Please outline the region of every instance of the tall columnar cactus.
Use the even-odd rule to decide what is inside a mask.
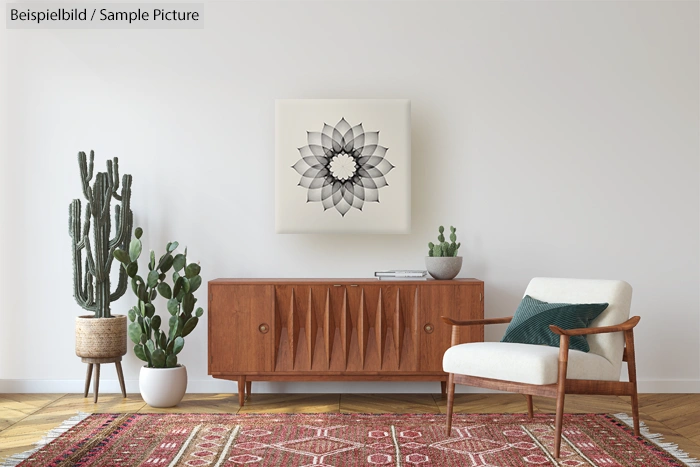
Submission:
[[[456,228],[451,225],[450,241],[449,243],[445,241],[444,232],[444,226],[439,227],[438,243],[428,242],[429,250],[428,255],[432,257],[456,257],[461,243],[456,243]]]
[[[127,275],[124,268],[120,268],[118,284],[115,290],[111,293],[110,274],[114,251],[119,248],[127,248],[131,240],[133,216],[130,206],[132,176],[128,174],[123,175],[120,192],[118,157],[107,161],[107,172],[98,172],[92,185],[94,161],[94,151],[90,151],[89,165],[84,151],[78,153],[78,159],[83,193],[87,201],[84,222],[81,229],[81,199],[74,199],[69,208],[69,233],[72,240],[74,296],[78,304],[86,310],[93,312],[96,318],[110,317],[110,303],[120,298],[127,289]],[[115,206],[114,215],[115,222],[114,237],[110,238],[112,228],[111,215],[111,201],[113,198],[121,202]],[[91,226],[93,231],[93,242],[90,238]],[[83,263],[83,249],[86,257]]]

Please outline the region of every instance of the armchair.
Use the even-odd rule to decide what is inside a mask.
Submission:
[[[460,321],[442,316],[444,322],[452,326],[451,347],[444,353],[443,370],[448,373],[447,390],[447,436],[451,432],[455,384],[460,384],[523,394],[527,396],[528,416],[533,417],[532,395],[556,398],[556,404],[554,456],[558,458],[560,454],[565,394],[630,395],[635,435],[640,436],[633,329],[641,318],[637,316],[629,318],[632,289],[630,285],[622,281],[548,278],[533,278],[524,293],[542,301],[561,303],[609,303],[608,307],[594,320],[589,328],[565,330],[552,325],[549,329],[560,337],[559,348],[546,346],[514,343],[486,342],[460,344],[460,327],[509,323],[513,317]],[[586,335],[590,349],[589,353],[569,349],[570,337]],[[629,382],[619,382],[622,361],[627,362]]]

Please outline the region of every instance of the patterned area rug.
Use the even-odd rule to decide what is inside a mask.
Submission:
[[[687,458],[679,460],[648,437],[636,438],[623,417],[599,414],[565,415],[562,455],[559,460],[553,459],[554,421],[551,415],[536,415],[534,420],[518,414],[455,414],[451,438],[444,435],[445,415],[289,414],[254,414],[248,415],[206,414],[94,414],[69,423],[72,427],[28,457],[17,456],[11,465],[52,467],[83,466],[110,466],[313,467],[397,466],[414,467],[483,466],[487,467],[554,466],[647,467],[700,465]],[[675,454],[684,457],[676,448]]]

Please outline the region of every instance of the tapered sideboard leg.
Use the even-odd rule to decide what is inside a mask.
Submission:
[[[238,385],[239,407],[243,407],[245,399],[245,394],[246,380],[245,376],[240,376],[238,379]]]
[[[441,388],[441,395],[446,395],[447,391],[447,383],[446,381],[442,381],[440,382]]]
[[[252,381],[247,380],[246,383],[246,397],[249,399],[251,397],[252,389]]]

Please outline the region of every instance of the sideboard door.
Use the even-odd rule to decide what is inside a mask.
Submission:
[[[264,372],[273,370],[275,329],[274,316],[274,285],[213,285],[210,290],[209,321],[209,372],[232,374],[251,372]]]
[[[454,316],[456,307],[456,287],[452,285],[434,285],[428,286],[419,286],[419,293],[421,313],[419,324],[420,345],[421,349],[420,356],[420,371],[442,372],[442,358],[444,353],[450,345],[451,328],[442,322],[441,316]]]
[[[478,285],[460,285],[456,287],[456,312],[452,317],[459,320],[472,320],[484,318],[484,293],[483,284]],[[468,326],[460,327],[460,338],[459,343],[480,342],[484,342],[484,325],[480,326]],[[443,324],[445,326],[450,328],[450,326]]]

